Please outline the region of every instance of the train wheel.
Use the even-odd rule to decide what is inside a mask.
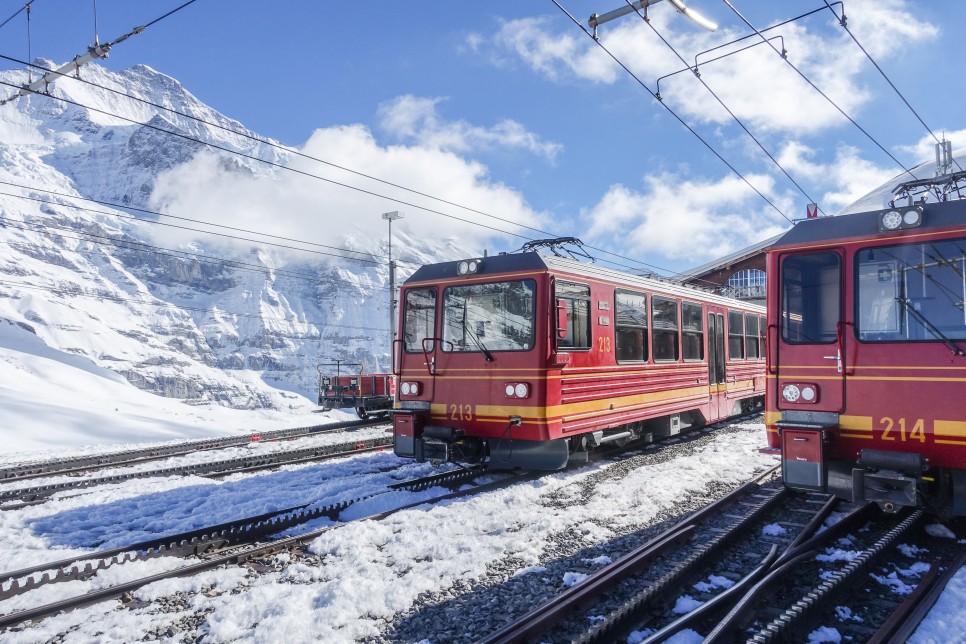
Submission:
[[[355,411],[357,415],[360,419],[364,420],[368,419],[369,415],[367,411],[364,407],[356,407]]]

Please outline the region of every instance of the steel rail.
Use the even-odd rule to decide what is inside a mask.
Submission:
[[[74,557],[0,574],[0,601],[49,584],[90,578],[101,570],[132,561],[140,561],[160,556],[177,556],[200,555],[212,549],[242,542],[248,542],[315,519],[327,517],[335,521],[342,510],[376,495],[368,495],[318,508],[310,508],[313,504],[309,503],[170,535],[108,550],[97,551]],[[461,484],[479,475],[482,470],[462,469],[386,485],[389,490],[422,491],[434,486]]]
[[[316,434],[373,426],[386,423],[385,419],[364,421],[348,421],[340,423],[250,433],[240,436],[196,440],[179,442],[175,444],[79,457],[74,457],[15,465],[0,468],[0,483],[8,481],[77,473],[117,465],[134,464],[184,454],[246,445],[252,443],[282,440]]]
[[[62,611],[75,609],[119,596],[153,582],[169,578],[182,577],[224,565],[241,563],[258,556],[266,555],[303,545],[330,530],[363,520],[380,520],[399,512],[455,498],[497,490],[546,475],[542,472],[538,474],[526,474],[512,475],[506,479],[483,484],[468,490],[461,490],[430,499],[422,500],[332,526],[327,526],[302,534],[276,540],[270,543],[241,549],[230,553],[218,555],[184,567],[142,578],[107,588],[95,590],[80,596],[0,616],[0,628],[8,628],[29,620],[36,620]],[[392,485],[401,490],[403,485],[412,484],[415,490],[423,489],[426,479],[439,478],[441,474]],[[345,504],[346,507],[372,496]],[[468,478],[472,472],[466,469],[464,476]]]
[[[0,490],[0,502],[18,500],[28,503],[49,497],[58,492],[75,489],[84,489],[100,485],[122,482],[127,480],[179,475],[212,476],[262,469],[292,462],[300,462],[333,455],[344,455],[352,452],[334,453],[344,445],[318,446],[296,450],[281,451],[268,454],[257,454],[218,461],[209,461],[165,468],[122,473],[94,478],[87,478],[17,489]],[[354,442],[357,446],[354,452],[386,447],[391,444],[391,438],[379,438]]]
[[[671,547],[691,538],[697,524],[714,515],[722,512],[735,504],[742,498],[760,489],[760,482],[774,474],[780,466],[775,466],[721,498],[682,520],[616,562],[602,569],[482,640],[480,644],[510,643],[525,642],[538,636],[569,615],[574,605],[589,602],[667,551]]]
[[[933,561],[929,570],[909,597],[897,609],[869,641],[868,644],[903,644],[909,639],[929,612],[949,582],[966,563],[966,545],[953,560],[948,562]],[[946,567],[940,575],[939,571],[942,566]]]

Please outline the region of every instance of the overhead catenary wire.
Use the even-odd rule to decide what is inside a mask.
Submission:
[[[705,139],[669,106],[659,99],[649,87],[614,54],[565,8],[556,0],[549,0],[563,13],[582,31],[590,38],[613,60],[662,106],[684,127],[714,155],[723,163],[740,179],[783,218],[790,223],[794,223],[774,203],[759,190],[739,171],[729,162]]]
[[[918,180],[917,176],[901,162],[876,139],[847,113],[786,57],[781,54],[762,32],[755,27],[729,0],[722,0],[739,18],[749,28],[754,32],[788,65],[811,87],[817,92],[844,117],[907,174]]]
[[[25,10],[29,12],[30,6],[39,0],[33,0],[23,5],[15,12],[1,23],[0,24],[0,28],[2,28],[16,17]]]
[[[939,145],[942,143],[940,140],[885,72],[848,27],[844,6],[842,8],[842,16],[838,15],[828,0],[824,0],[825,4],[828,9],[836,18],[841,26],[872,64],[888,84],[912,113],[919,122]],[[957,160],[954,156],[953,161],[960,171],[964,170]]]
[[[233,231],[263,236],[268,238],[299,243],[318,248],[322,248],[368,256],[368,258],[353,257],[281,244],[260,239],[251,239],[214,231],[210,231],[145,219],[116,212],[108,212],[50,201],[31,196],[0,192],[2,195],[54,205],[74,208],[78,210],[141,222],[146,224],[164,226],[249,242],[309,253],[319,254],[362,263],[379,264],[379,260],[371,253],[333,246],[286,237],[184,217],[169,214],[137,207],[118,204],[112,202],[68,194],[48,189],[0,180],[0,184],[48,194],[63,198],[94,203],[122,210],[129,210],[159,217],[180,220]]]
[[[82,292],[78,290],[29,284],[0,279],[0,285],[13,286],[29,290],[34,290],[51,293],[57,295],[110,301],[121,304],[133,304],[201,313],[211,313],[267,321],[312,325],[321,327],[347,329],[380,333],[385,332],[385,327],[372,327],[323,322],[313,320],[293,318],[281,318],[252,313],[238,312],[220,308],[210,308],[194,307],[161,301],[153,302],[132,298],[128,298],[101,293]]]
[[[46,89],[48,85],[59,77],[64,77],[66,71],[77,71],[83,65],[96,58],[105,58],[112,47],[134,35],[141,33],[150,26],[181,10],[197,0],[188,0],[187,2],[146,24],[134,28],[129,32],[105,44],[98,43],[95,34],[95,44],[89,47],[85,53],[75,56],[73,60],[57,70],[49,70],[36,81],[29,80],[28,84],[17,88],[17,93],[0,101],[0,106],[4,105],[21,96],[38,92],[42,88]],[[29,50],[30,3],[27,7],[28,25],[28,50]],[[28,59],[33,56],[28,52]]]
[[[539,229],[488,213],[484,211],[417,190],[310,155],[261,137],[220,124],[211,122],[141,98],[129,95],[114,89],[83,78],[67,75],[68,79],[90,85],[129,99],[236,135],[337,169],[343,171],[449,205],[459,208],[528,230],[551,236],[560,236],[555,233]],[[586,247],[600,253],[670,274],[671,270],[592,245]],[[419,206],[413,206],[431,213],[450,217],[460,221],[531,241],[531,238],[488,226],[477,222],[460,218]],[[45,69],[36,65],[0,54],[0,58],[15,63]],[[184,137],[203,145],[210,145],[202,141],[189,137]],[[610,262],[616,266],[637,270],[616,262]],[[229,149],[222,150],[236,155],[239,152]],[[411,206],[408,202],[396,201],[404,205]],[[271,163],[264,160],[256,158],[260,162]],[[171,132],[160,128],[156,128],[163,132]],[[315,177],[326,181],[330,180],[320,177]],[[383,197],[393,201],[392,197]],[[86,105],[76,104],[82,108]]]
[[[278,268],[244,262],[237,260],[181,250],[165,248],[134,240],[117,238],[106,235],[98,235],[64,225],[52,224],[48,222],[33,222],[19,221],[8,217],[0,216],[0,222],[7,222],[2,226],[20,230],[43,233],[53,231],[60,237],[95,244],[101,246],[109,246],[152,254],[158,256],[189,260],[236,269],[304,280],[316,283],[329,283],[357,287],[361,284],[340,278],[302,272],[284,268]],[[370,285],[369,290],[379,291],[388,290],[388,287]],[[14,245],[14,241],[6,241],[10,245]]]
[[[810,203],[817,203],[766,148],[761,142],[735,114],[720,97],[707,83],[696,69],[692,69],[693,75],[719,104],[772,162]],[[640,11],[630,0],[624,0],[644,22],[682,63],[690,69],[688,63],[671,43],[656,29],[647,16]]]

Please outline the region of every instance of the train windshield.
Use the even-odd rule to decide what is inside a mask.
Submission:
[[[525,351],[533,348],[535,335],[534,308],[536,286],[532,279],[460,286],[452,286],[445,289],[443,294],[442,349],[449,352],[480,352],[490,360],[489,352],[504,351]]]
[[[871,248],[858,252],[856,259],[857,302],[856,319],[859,340],[888,342],[907,341],[943,341],[953,349],[958,349],[952,342],[966,339],[966,239]]]

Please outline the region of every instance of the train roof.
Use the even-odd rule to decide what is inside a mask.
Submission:
[[[563,272],[575,277],[597,280],[603,280],[650,291],[655,291],[684,298],[698,299],[725,307],[745,309],[764,312],[763,306],[730,298],[705,290],[658,278],[634,275],[595,264],[538,252],[524,252],[495,255],[476,259],[481,261],[480,275],[543,271]],[[408,286],[420,283],[433,283],[454,281],[464,279],[457,271],[461,260],[421,266],[404,283]]]
[[[947,228],[966,225],[966,200],[955,200],[946,202],[918,204],[832,217],[825,217],[800,221],[774,243],[770,250],[791,246],[800,246],[845,239],[886,238],[914,234],[918,231]],[[895,210],[901,212],[917,207],[922,208],[922,224],[914,228],[906,228],[895,231],[883,231],[879,225],[879,218],[883,213]]]

